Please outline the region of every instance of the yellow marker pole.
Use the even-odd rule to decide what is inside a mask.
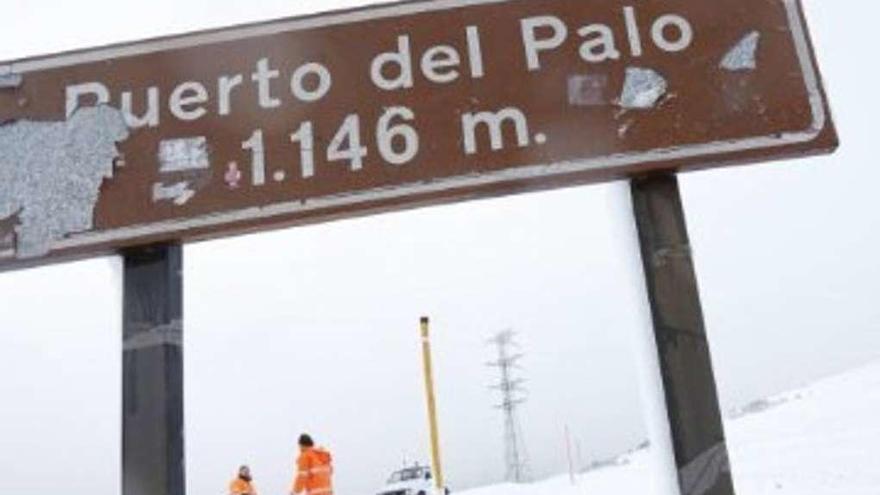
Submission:
[[[437,418],[432,365],[428,317],[422,317],[420,321],[421,330],[424,371],[431,441],[432,467],[433,477],[438,494],[443,493],[444,481],[441,463],[439,441],[439,432]]]

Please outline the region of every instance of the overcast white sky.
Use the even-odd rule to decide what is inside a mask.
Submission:
[[[625,281],[632,246],[617,234],[630,220],[608,205],[618,201],[619,185],[585,187],[378,216],[189,246],[185,249],[187,469],[190,494],[220,494],[239,462],[250,462],[263,493],[284,493],[290,476],[296,435],[307,429],[336,453],[341,495],[370,494],[402,460],[428,460],[416,325],[421,314],[433,316],[444,453],[453,487],[496,481],[501,475],[501,422],[486,387],[494,377],[482,364],[493,356],[483,342],[493,332],[509,326],[521,332],[531,399],[523,411],[523,428],[537,476],[565,470],[562,431],[569,423],[588,460],[628,448],[645,437],[630,339],[639,320],[631,301],[640,294]],[[880,216],[875,189],[880,177],[875,156],[878,103],[872,36],[880,5],[862,0],[805,1],[842,142],[835,156],[682,175],[681,181],[721,397],[726,409],[880,357]],[[9,493],[117,493],[119,475],[120,333],[120,261],[109,258],[0,275],[0,478]],[[101,1],[6,0],[0,23],[0,60],[165,34],[364,4],[359,0],[315,2],[211,0],[126,3]]]

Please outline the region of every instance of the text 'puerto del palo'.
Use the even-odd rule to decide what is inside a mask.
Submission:
[[[222,117],[234,114],[233,94],[239,92],[253,97],[252,107],[269,110],[288,105],[317,103],[334,90],[346,91],[346,80],[339,81],[322,60],[298,60],[294,50],[283,65],[294,68],[282,74],[277,61],[265,56],[255,60],[251,73],[220,73],[214,81],[194,80],[180,81],[165,95],[157,85],[111,93],[111,89],[100,81],[86,81],[66,86],[66,108],[68,116],[82,104],[110,104],[120,107],[130,128],[157,127],[165,115],[184,121],[195,121],[212,112]],[[670,13],[649,19],[641,19],[636,6],[622,6],[614,23],[594,22],[571,26],[555,15],[530,16],[520,20],[518,46],[511,44],[510,51],[519,54],[519,67],[528,72],[541,71],[542,57],[557,50],[574,49],[584,64],[596,64],[624,59],[637,60],[649,49],[675,54],[687,50],[695,36],[694,27],[683,14]],[[415,52],[413,34],[398,35],[394,46],[366,61],[361,75],[377,89],[383,91],[407,90],[418,84],[450,84],[462,78],[478,80],[486,76],[485,59],[494,55],[483,53],[480,25],[468,25],[462,32],[457,44],[434,44]]]

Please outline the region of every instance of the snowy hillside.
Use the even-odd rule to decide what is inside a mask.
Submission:
[[[731,415],[726,427],[737,495],[880,495],[880,456],[877,452],[880,441],[880,362],[818,382],[804,389],[754,403]],[[578,486],[572,486],[567,475],[528,485],[501,485],[471,490],[463,493],[471,495],[648,495],[652,493],[648,453],[643,450],[620,458],[621,464],[580,474]]]

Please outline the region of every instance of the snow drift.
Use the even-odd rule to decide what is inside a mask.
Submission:
[[[880,464],[875,451],[880,444],[880,361],[865,367],[823,380],[803,389],[752,403],[730,414],[725,423],[735,486],[738,495],[875,495],[880,493]],[[461,492],[467,495],[647,495],[653,493],[648,450],[642,450],[619,457],[617,464],[579,474],[574,486],[567,475],[525,485],[504,484]]]

